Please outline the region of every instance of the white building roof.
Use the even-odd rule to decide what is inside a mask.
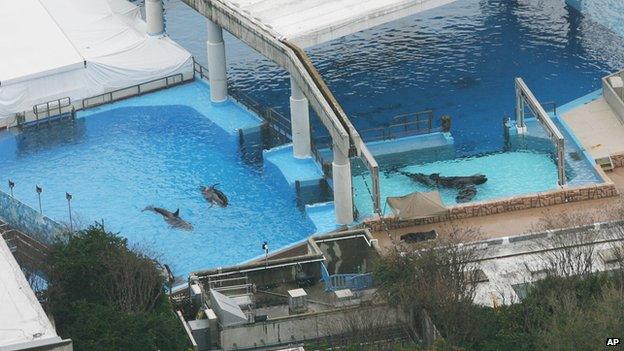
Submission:
[[[0,236],[0,350],[11,350],[18,345],[51,343],[61,341],[28,283],[5,241]]]
[[[156,37],[148,35],[138,7],[125,0],[0,0],[0,95],[0,118],[20,112],[31,110],[33,105],[65,97],[77,100],[175,74],[192,72],[192,59],[190,53],[165,36]],[[0,120],[0,127],[5,125]]]
[[[408,16],[437,7],[451,3],[457,0],[229,0],[228,2],[250,16],[271,28],[281,36],[303,48],[310,47],[316,45]]]
[[[0,1],[0,54],[0,83],[4,85],[39,76],[66,70],[81,68],[83,64],[83,58],[58,26],[42,4],[37,0],[20,0],[18,1]]]

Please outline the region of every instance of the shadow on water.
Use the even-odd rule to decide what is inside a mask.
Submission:
[[[75,144],[83,142],[86,137],[86,123],[84,119],[80,118],[76,119],[65,119],[43,124],[39,126],[35,125],[23,128],[16,136],[17,156],[22,157],[51,148],[56,147]]]

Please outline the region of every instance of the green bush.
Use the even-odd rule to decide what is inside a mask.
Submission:
[[[149,257],[128,247],[126,239],[104,230],[103,226],[95,225],[73,235],[66,240],[55,244],[49,259],[49,270],[48,306],[55,319],[58,332],[64,337],[71,338],[77,351],[118,350],[188,350],[188,343],[181,325],[174,314],[163,290],[164,282],[157,262]]]

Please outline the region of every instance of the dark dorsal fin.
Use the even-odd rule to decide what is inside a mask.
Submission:
[[[179,207],[173,214],[173,216],[178,217],[179,217]]]

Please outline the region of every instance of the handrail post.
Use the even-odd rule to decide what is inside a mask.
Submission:
[[[432,128],[433,116],[431,115],[429,115],[428,124],[428,132],[431,133]]]

